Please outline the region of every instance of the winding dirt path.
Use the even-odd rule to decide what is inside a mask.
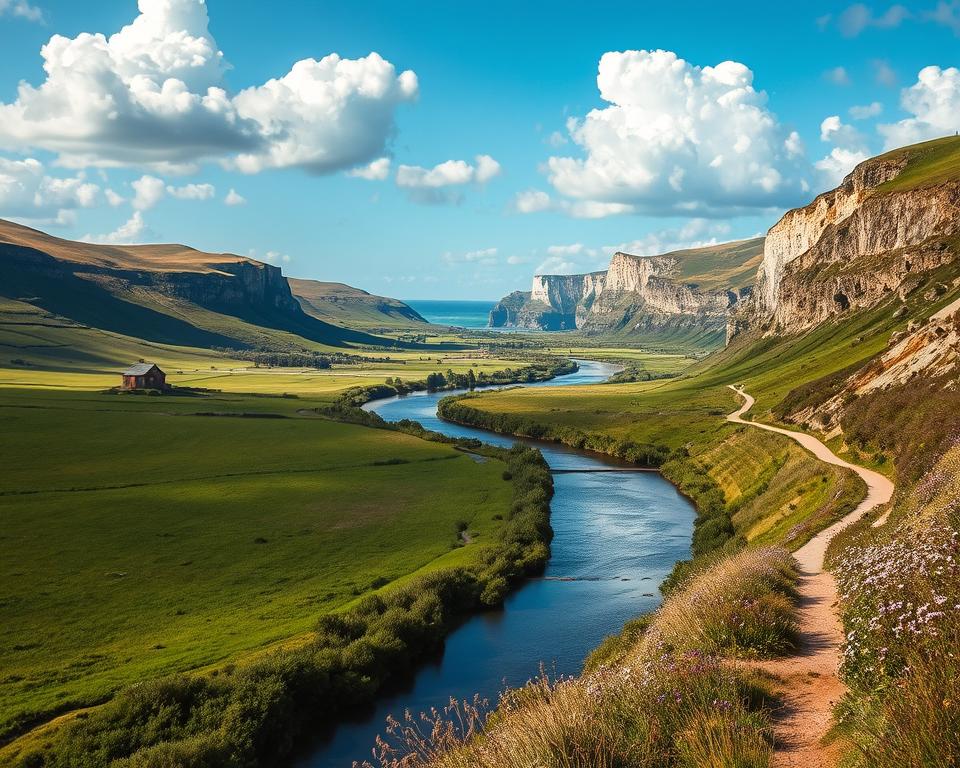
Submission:
[[[835,768],[838,756],[835,749],[821,744],[832,723],[832,707],[844,693],[844,687],[837,675],[844,632],[835,608],[837,597],[835,579],[824,568],[825,551],[833,536],[871,510],[888,502],[894,491],[894,484],[881,474],[840,459],[814,436],[743,419],[742,415],[754,405],[755,400],[742,389],[731,385],[732,389],[744,398],[743,406],[726,417],[728,421],[782,434],[794,440],[824,462],[854,470],[868,486],[867,496],[854,511],[821,532],[794,553],[800,566],[799,595],[800,644],[796,654],[787,658],[755,663],[758,667],[776,676],[782,683],[783,706],[775,715],[775,750],[772,768]]]

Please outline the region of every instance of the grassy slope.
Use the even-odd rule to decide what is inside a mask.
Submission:
[[[840,508],[837,503],[859,487],[848,472],[824,466],[786,438],[731,426],[723,418],[739,401],[726,385],[741,382],[757,398],[754,417],[772,422],[771,410],[793,387],[865,361],[885,349],[891,332],[904,328],[911,318],[923,318],[955,299],[960,291],[951,291],[932,304],[923,298],[926,289],[921,285],[906,300],[907,314],[897,319],[892,316],[900,300],[892,298],[874,308],[823,325],[799,337],[744,340],[697,365],[679,379],[639,384],[605,385],[489,393],[468,401],[470,406],[491,413],[506,413],[540,423],[600,433],[639,443],[657,443],[673,448],[685,446],[721,487],[733,509],[738,532],[757,542],[783,542],[796,547],[813,531],[807,528],[799,537],[793,528],[810,512],[818,509],[817,526],[825,525]],[[926,284],[952,281],[960,267],[954,264],[926,277]]]
[[[702,290],[709,290],[730,288],[735,290],[753,285],[762,258],[764,237],[749,239],[692,249],[670,252],[663,255],[677,258],[681,262],[677,278],[685,282],[698,284]]]
[[[878,187],[877,192],[896,192],[933,186],[948,181],[956,180],[960,166],[960,138],[953,136],[943,138],[917,144],[887,153],[878,159],[896,160],[906,156],[907,163],[903,171],[895,178]]]
[[[0,419],[5,437],[0,448],[0,518],[5,520],[0,545],[0,667],[5,671],[0,693],[0,728],[21,716],[95,702],[125,683],[221,661],[311,628],[319,615],[334,610],[382,583],[439,563],[452,564],[477,556],[509,505],[510,485],[502,481],[500,462],[478,463],[448,447],[397,434],[312,419],[250,419],[189,416],[194,411],[294,412],[304,401],[224,396],[209,398],[152,398],[5,389],[0,397]],[[455,522],[468,521],[478,543],[458,548]]]
[[[260,304],[236,300],[228,307],[218,305],[213,293],[201,303],[172,296],[165,283],[196,283],[205,277],[232,286],[230,290],[243,295],[243,279],[226,271],[235,265],[244,265],[247,276],[275,269],[274,291],[286,290],[277,269],[252,259],[231,254],[213,254],[174,244],[127,246],[96,245],[65,240],[0,219],[0,294],[8,299],[20,299],[81,324],[159,342],[207,346],[269,346],[275,348],[314,348],[328,344],[340,347],[358,344],[392,344],[351,325],[335,325],[314,313],[277,309],[271,300]],[[17,261],[30,255],[46,265],[41,271]],[[156,284],[141,279],[149,275]]]
[[[288,278],[292,293],[306,313],[316,318],[336,325],[373,331],[410,330],[420,332],[428,330],[429,323],[411,307],[399,300],[373,295],[361,290],[343,284],[300,279]]]

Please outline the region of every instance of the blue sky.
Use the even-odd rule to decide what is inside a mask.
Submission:
[[[890,147],[955,131],[960,125],[960,3],[842,4],[698,3],[463,3],[251,2],[241,0],[152,0],[79,3],[54,0],[0,0],[0,214],[66,237],[123,242],[173,241],[272,260],[292,276],[341,281],[398,298],[494,298],[527,285],[534,271],[601,270],[617,246],[641,253],[755,235],[768,229],[784,210],[833,185],[857,160]],[[309,74],[345,96],[343,102],[264,86],[300,62],[334,53],[344,60],[338,70],[311,65]],[[46,73],[40,49],[56,34],[64,39],[48,48]],[[138,19],[133,31],[109,38]],[[35,90],[18,94],[21,80]]]

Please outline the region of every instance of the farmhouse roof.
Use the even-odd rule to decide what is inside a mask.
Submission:
[[[124,371],[122,375],[127,376],[139,376],[144,375],[157,366],[153,363],[139,363],[131,366],[131,367]]]

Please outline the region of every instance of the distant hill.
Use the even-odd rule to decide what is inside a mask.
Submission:
[[[415,310],[400,300],[375,295],[342,283],[325,282],[295,278],[287,278],[292,292],[300,304],[304,312],[320,320],[345,327],[359,328],[371,330],[416,328],[429,322]]]
[[[318,311],[321,296],[330,284],[296,281],[304,296],[295,298],[289,282],[278,267],[233,254],[214,254],[175,244],[117,246],[81,243],[62,239],[0,219],[0,297],[28,304],[79,324],[154,342],[203,347],[249,348],[254,347],[290,348],[313,344],[336,347],[358,344],[389,345],[396,343],[361,330],[373,326],[371,308],[364,313],[357,309],[364,303],[358,298],[341,305],[353,309],[342,313],[343,323],[335,323],[331,312]],[[370,296],[397,313],[404,304]],[[343,285],[339,292],[345,299],[352,290],[358,297],[369,295]]]

